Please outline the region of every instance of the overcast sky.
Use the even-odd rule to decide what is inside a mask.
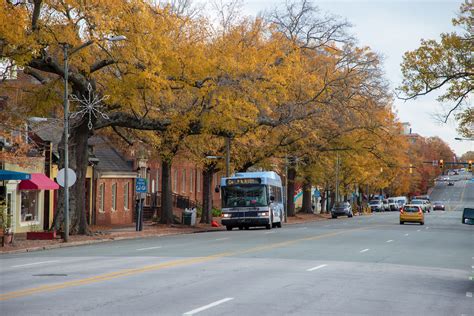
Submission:
[[[353,26],[351,32],[358,38],[360,46],[369,46],[384,57],[384,66],[387,78],[391,83],[393,88],[397,87],[401,81],[400,63],[404,52],[418,48],[421,39],[439,39],[439,33],[454,31],[451,20],[457,14],[461,0],[366,0],[314,0],[313,3],[319,7],[323,12],[327,12],[348,20]],[[442,108],[435,99],[436,95],[430,96],[429,95],[412,101],[395,100],[395,110],[402,122],[410,122],[414,133],[418,133],[424,136],[438,136],[448,143],[455,152],[460,155],[467,151],[474,150],[474,141],[465,141],[461,142],[453,139],[459,136],[456,131],[456,124],[452,121],[445,124],[440,123],[433,117],[438,113],[442,113]],[[242,9],[245,14],[255,15],[262,11],[272,9],[284,0],[279,1],[261,0],[245,0]]]

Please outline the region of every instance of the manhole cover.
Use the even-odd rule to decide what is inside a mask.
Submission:
[[[38,274],[34,275],[31,276],[39,276],[41,277],[46,276],[44,277],[53,276],[67,276],[67,274]]]

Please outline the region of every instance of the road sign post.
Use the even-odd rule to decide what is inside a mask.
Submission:
[[[137,216],[136,217],[136,231],[142,231],[143,229],[143,199],[142,194],[147,192],[147,190],[146,179],[142,178],[138,178],[137,177],[136,182],[135,190],[139,198],[139,201],[136,212]]]

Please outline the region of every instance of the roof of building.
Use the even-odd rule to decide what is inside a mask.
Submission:
[[[104,136],[94,136],[88,139],[89,146],[92,146],[92,152],[89,153],[89,161],[98,161],[96,169],[101,172],[133,172],[133,161],[127,161]],[[30,127],[33,133],[39,137],[43,142],[51,142],[53,145],[53,152],[59,157],[58,147],[63,135],[63,126],[59,119],[52,119],[48,118],[35,123],[31,123]]]
[[[51,142],[53,145],[53,150],[56,154],[58,151],[58,145],[60,142],[64,131],[63,126],[61,120],[48,118],[43,121],[30,123],[29,125],[33,133],[40,137],[43,141],[47,142]]]
[[[107,139],[101,136],[94,136],[89,139],[89,145],[93,145],[93,150],[94,156],[98,159],[98,163],[96,167],[98,171],[107,172],[113,171],[116,172],[134,172],[133,167],[132,161],[127,161],[114,147]]]

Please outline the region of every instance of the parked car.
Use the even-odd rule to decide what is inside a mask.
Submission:
[[[388,198],[388,203],[390,212],[391,211],[398,211],[400,208],[400,206],[396,198],[394,197],[390,198]]]
[[[369,206],[372,212],[380,212],[384,210],[384,208],[382,200],[380,200],[376,199],[378,200],[373,200],[369,201]]]
[[[336,218],[339,216],[344,216],[353,217],[353,212],[350,203],[346,202],[336,202],[331,211],[332,218]]]
[[[426,200],[415,199],[410,202],[410,205],[415,205],[420,206],[421,210],[422,208],[423,213],[428,212],[430,212],[431,208],[431,204]]]
[[[454,186],[454,182],[453,181],[449,181],[448,184],[448,186]]]
[[[444,211],[445,210],[445,206],[443,202],[442,202],[437,201],[433,202],[433,210],[440,210]]]
[[[419,205],[408,204],[404,206],[400,212],[400,225],[402,225],[407,222],[421,223],[420,224],[420,225],[424,225],[424,215],[422,209],[420,205]]]
[[[462,222],[463,224],[474,225],[474,208],[464,208],[462,218]]]
[[[389,203],[387,199],[384,199],[382,200],[383,206],[384,211],[390,211],[390,208]]]

